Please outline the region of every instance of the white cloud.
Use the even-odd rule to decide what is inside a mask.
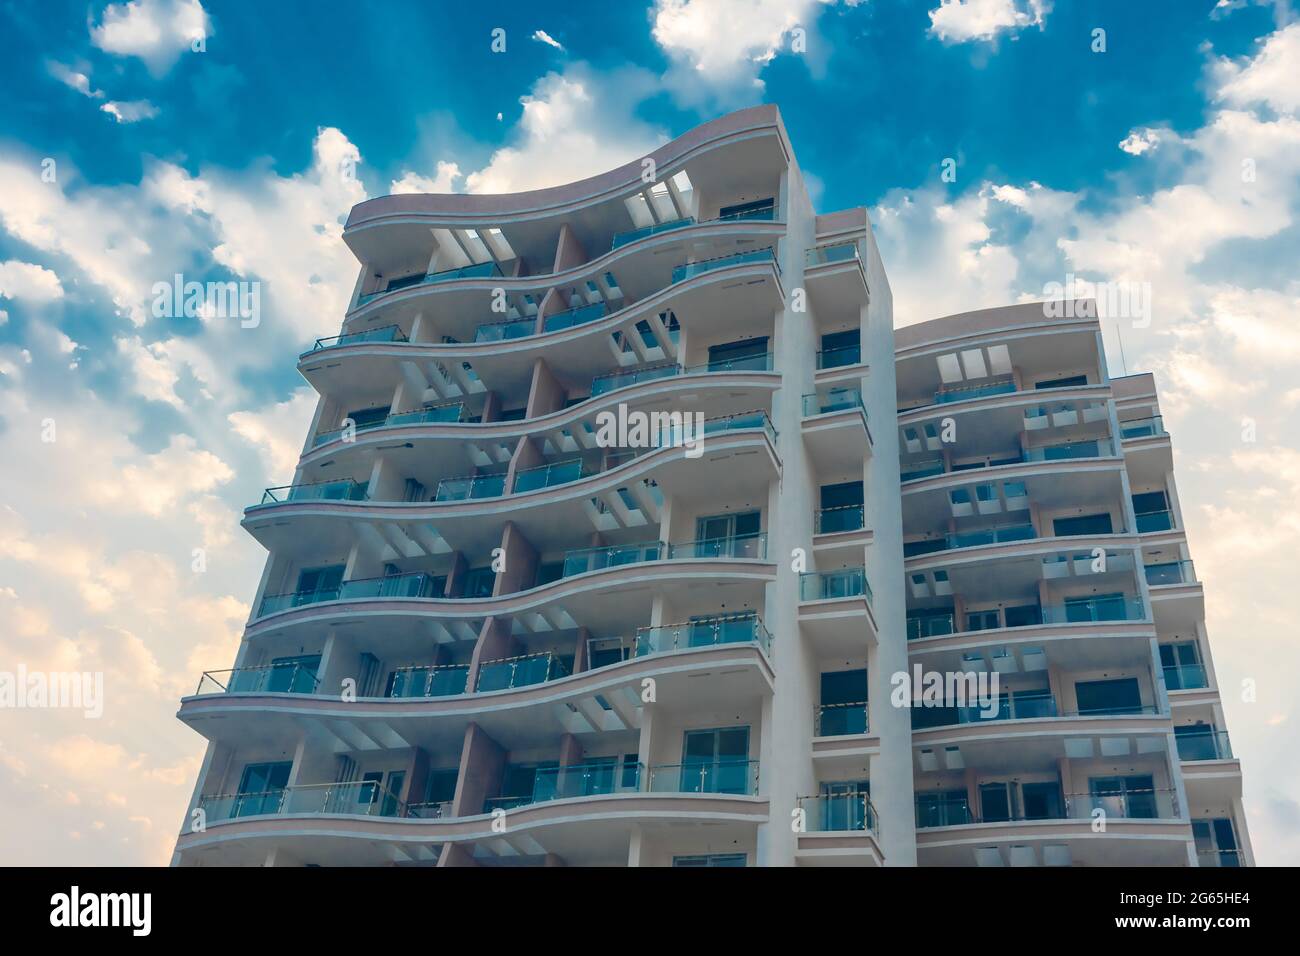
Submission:
[[[1134,156],[1139,156],[1157,147],[1160,141],[1160,135],[1157,130],[1149,128],[1131,130],[1127,137],[1118,144],[1119,149]]]
[[[290,399],[261,411],[240,411],[229,414],[228,420],[233,431],[242,438],[256,446],[269,474],[283,476],[284,480],[291,478],[302,450],[302,443],[317,405],[317,395],[311,388],[303,387],[295,391]]]
[[[55,61],[49,61],[47,67],[51,76],[85,96],[94,99],[103,99],[103,92],[92,88],[87,74]]]
[[[159,109],[146,100],[137,100],[135,101],[109,101],[100,107],[101,111],[109,114],[120,124],[128,124],[156,117]]]
[[[681,102],[703,104],[715,98],[726,104],[758,99],[764,86],[758,74],[782,50],[791,31],[797,27],[810,29],[822,6],[835,0],[657,0],[653,14],[652,37],[674,63],[664,80]]]
[[[632,106],[655,88],[654,76],[639,70],[625,70],[598,78],[579,65],[563,73],[550,73],[538,80],[530,94],[522,97],[523,111],[515,144],[496,150],[485,167],[464,177],[469,193],[508,193],[561,184],[610,170],[650,151],[667,139],[666,134],[632,118]]]
[[[203,40],[210,34],[211,24],[207,14],[199,0],[132,0],[124,4],[111,4],[104,9],[100,23],[91,27],[90,35],[93,45],[109,53],[140,58],[154,75],[161,75],[171,68],[182,52],[190,50],[196,40]]]
[[[531,35],[531,39],[545,44],[562,51],[565,49],[563,45],[542,29],[538,29]]]
[[[64,291],[56,273],[41,266],[16,260],[0,261],[0,297],[12,299],[22,299],[38,304],[43,304],[62,298]]]
[[[1300,19],[1293,23],[1269,35],[1255,55],[1240,64],[1223,57],[1216,64],[1218,84],[1216,98],[1231,105],[1242,107],[1265,104],[1280,113],[1296,114],[1300,109],[1300,82],[1296,81],[1300,73]]]
[[[987,41],[995,39],[1000,32],[1014,34],[1027,27],[1034,26],[1042,28],[1048,8],[1046,0],[1030,0],[1024,5],[1019,5],[1016,0],[942,0],[940,7],[929,12],[930,32],[945,42],[960,43],[975,40]]]
[[[436,167],[436,175],[432,179],[412,171],[404,171],[400,179],[391,181],[389,192],[393,195],[412,193],[448,193],[454,191],[457,183],[463,178],[457,163],[445,161],[439,161]]]

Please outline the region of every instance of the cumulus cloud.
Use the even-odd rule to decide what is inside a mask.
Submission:
[[[229,423],[235,434],[257,447],[269,474],[284,476],[285,480],[292,476],[302,449],[302,440],[309,426],[317,404],[317,396],[311,388],[304,387],[297,390],[290,399],[260,411],[236,411],[227,416]]]
[[[1036,26],[1042,28],[1049,8],[1046,0],[1029,0],[1025,3],[1019,3],[1015,0],[942,0],[941,5],[929,12],[930,32],[945,42],[958,43],[973,41],[989,41],[1004,33],[1014,35],[1027,27]]]
[[[62,298],[64,291],[56,273],[41,266],[16,260],[0,261],[0,297],[12,299],[21,299],[37,304],[43,304]]]
[[[535,41],[540,42],[562,51],[564,50],[564,46],[545,31],[541,29],[536,29],[531,37]]]
[[[85,96],[94,99],[102,99],[104,96],[103,92],[93,88],[91,84],[87,73],[72,68],[56,61],[47,62],[47,68],[51,76]]]
[[[1131,130],[1127,137],[1118,144],[1119,149],[1131,155],[1138,156],[1156,148],[1160,140],[1159,131],[1149,128]]]
[[[1245,107],[1264,104],[1280,113],[1296,114],[1300,109],[1300,85],[1295,78],[1300,75],[1300,19],[1265,38],[1256,54],[1242,61],[1221,58],[1217,63],[1218,87],[1215,98],[1232,106]]]
[[[124,4],[110,4],[104,9],[99,23],[91,26],[90,34],[93,45],[108,53],[141,59],[155,76],[166,73],[183,52],[193,49],[195,42],[205,40],[211,31],[211,22],[199,0],[132,0]]]
[[[129,124],[156,117],[159,112],[158,108],[146,100],[138,100],[134,101],[110,101],[105,103],[100,107],[101,111],[109,114],[120,124]]]
[[[447,193],[455,191],[457,183],[464,178],[457,163],[445,161],[437,162],[435,177],[431,178],[409,170],[405,171],[400,179],[391,181],[389,193],[393,195],[408,193]]]

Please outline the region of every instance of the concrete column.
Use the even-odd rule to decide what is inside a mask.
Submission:
[[[494,579],[493,597],[512,594],[530,587],[536,579],[539,556],[537,551],[513,522],[507,522],[504,529],[501,547],[503,552],[504,566]]]
[[[476,723],[470,723],[466,729],[453,805],[453,816],[458,817],[482,814],[484,801],[498,793],[507,756],[507,752]]]
[[[485,621],[473,651],[467,677],[467,687],[472,689],[477,686],[479,671],[483,662],[501,659],[518,655],[521,649],[519,644],[511,634],[510,619],[501,617],[490,617]]]
[[[533,365],[532,376],[526,408],[526,418],[531,419],[545,415],[563,408],[566,400],[566,393],[562,385],[553,375],[544,360],[538,358]]]

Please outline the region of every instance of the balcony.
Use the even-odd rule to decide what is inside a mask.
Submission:
[[[361,501],[367,498],[368,482],[357,482],[352,479],[337,479],[325,481],[285,486],[281,486],[265,489],[260,505],[297,501],[323,500],[338,501]]]
[[[840,793],[797,797],[797,805],[804,823],[797,836],[796,861],[802,865],[879,866],[884,862],[879,843],[879,819],[867,793]]]
[[[758,794],[759,761],[742,758],[719,757],[676,764],[650,766],[646,791],[654,793],[687,793],[710,794],[753,795]]]
[[[1205,689],[1209,686],[1206,668],[1199,664],[1180,664],[1178,665],[1167,665],[1162,668],[1166,689],[1170,691]]]
[[[904,542],[903,550],[906,559],[940,551],[1032,540],[1038,537],[1037,531],[1032,524],[1025,523],[964,532],[948,533],[935,538],[909,542]]]
[[[300,662],[285,662],[264,665],[206,672],[202,675],[195,693],[201,695],[224,693],[280,693],[315,694],[319,685],[316,675],[317,665],[308,666]]]
[[[611,252],[621,246],[652,236],[682,228],[695,225],[697,220],[689,216],[668,222],[658,223],[637,229],[615,234],[611,243]]]
[[[357,308],[388,293],[408,288],[467,278],[488,278],[501,276],[501,271],[495,262],[487,261],[441,272],[410,276],[390,281],[385,289],[360,295],[357,301]]]
[[[868,701],[863,701],[820,705],[815,711],[814,720],[814,736],[823,737],[857,735],[869,733]]]
[[[940,405],[966,401],[997,395],[1013,393],[1017,391],[1015,380],[1008,376],[994,381],[977,385],[957,386],[942,389],[934,393],[933,404]]]
[[[851,345],[823,350],[819,350],[816,354],[816,370],[825,370],[861,364],[861,345]]]
[[[1059,716],[1055,700],[1049,692],[1021,692],[1013,695],[1000,697],[992,713],[978,704],[965,706],[918,706],[914,704],[912,708],[912,726],[914,730],[927,730],[932,728],[1013,720],[1052,718]]]
[[[839,243],[827,244],[816,246],[805,251],[805,267],[813,267],[835,263],[859,261],[859,254],[857,244],[853,240]]]
[[[592,380],[591,398],[624,388],[647,382],[669,377],[710,374],[724,372],[771,371],[773,367],[773,353],[760,354],[731,360],[710,362],[686,367],[671,363],[665,363],[603,374]]]
[[[543,332],[552,332],[575,327],[592,322],[604,317],[607,313],[605,302],[597,302],[550,315],[545,318],[543,326]]]
[[[772,652],[772,636],[755,612],[708,617],[680,623],[639,628],[635,635],[632,656],[637,658],[687,649],[742,643],[756,643],[770,659]]]
[[[1138,513],[1135,517],[1135,526],[1138,533],[1150,533],[1174,530],[1173,515],[1168,509],[1150,512]]]
[[[1179,759],[1184,762],[1190,762],[1234,759],[1227,731],[1206,730],[1192,733],[1176,733],[1175,737]]]
[[[370,423],[358,424],[352,429],[353,433],[413,425],[455,423],[462,421],[465,411],[465,405],[460,402],[452,402],[415,411],[389,415],[384,420]],[[347,433],[348,429],[336,429],[318,434],[313,439],[313,448],[341,438]]]
[[[465,476],[440,480],[433,498],[433,502],[444,502],[501,497],[505,492],[506,473]]]
[[[367,330],[316,339],[311,352],[331,348],[369,342],[407,342],[408,338],[397,325],[390,325]]]
[[[525,319],[511,320],[481,324],[476,328],[474,342],[478,343],[489,342],[497,342],[532,336],[536,330],[536,320],[530,317]]]
[[[1156,587],[1197,583],[1193,564],[1191,560],[1180,560],[1178,561],[1157,563],[1144,565],[1144,573],[1149,586]]]
[[[197,805],[204,813],[208,823],[233,820],[246,817],[276,815],[310,815],[319,814],[370,817],[406,817],[406,806],[394,795],[383,790],[376,781],[304,785],[252,793],[241,793],[203,796]]]
[[[973,476],[982,469],[1033,463],[1112,457],[1115,453],[1114,446],[1110,440],[1102,438],[1026,448],[1019,455],[973,466],[959,464],[949,469],[942,458],[934,458],[904,465],[900,475],[901,482],[914,481],[942,474],[960,474]]]
[[[482,693],[524,687],[547,682],[562,677],[569,676],[569,670],[563,661],[552,652],[545,652],[483,662],[480,666],[476,691]]]
[[[913,640],[964,633],[969,634],[995,630],[1000,632],[1008,629],[1046,625],[1077,624],[1146,620],[1146,610],[1140,598],[1125,596],[1115,597],[1107,596],[1045,605],[1028,605],[1016,608],[1019,615],[1016,622],[1005,627],[977,627],[960,630],[955,614],[951,611],[928,614],[909,614],[907,620],[907,640]]]
[[[1163,416],[1154,416],[1146,418],[1119,422],[1120,431],[1122,440],[1126,440],[1150,437],[1163,437],[1168,435],[1163,425]]]
[[[1224,868],[1237,868],[1245,866],[1241,851],[1233,849],[1197,850],[1198,863],[1199,867]]]
[[[535,772],[533,789],[530,793],[489,798],[484,802],[483,813],[491,813],[496,810],[508,811],[531,805],[557,800],[623,793],[639,792],[645,775],[643,764],[619,765],[612,761],[604,762],[592,762],[561,767],[540,768]]]
[[[1176,790],[1168,788],[1157,789],[1071,793],[1065,794],[1063,804],[1058,797],[1056,807],[1047,807],[1042,815],[1027,815],[1017,808],[1015,812],[982,817],[975,814],[967,798],[938,802],[916,802],[916,825],[918,829],[1060,820],[1094,820],[1099,818],[1117,820],[1173,820],[1179,818]]]
[[[847,568],[823,572],[805,572],[800,575],[800,601],[812,601],[835,600],[864,596],[869,604],[872,600],[872,593],[863,568]]]
[[[577,458],[522,470],[516,473],[512,491],[515,495],[573,482],[600,472],[584,464],[583,459]]]
[[[423,572],[411,572],[373,578],[357,579],[343,582],[337,587],[270,595],[264,596],[257,615],[258,618],[287,609],[325,602],[354,600],[372,598],[405,598],[442,597],[432,593],[435,577]]]
[[[394,669],[387,696],[391,698],[429,698],[461,695],[468,692],[468,679],[469,667],[465,665],[409,665]]]
[[[859,409],[866,414],[860,389],[853,387],[831,389],[823,397],[815,393],[802,395],[802,408],[804,418],[808,417],[855,409]]]
[[[865,512],[864,505],[858,504],[816,510],[814,517],[814,530],[816,534],[836,534],[861,530],[865,527]]]
[[[779,272],[779,267],[772,248],[768,247],[741,253],[684,263],[674,268],[671,281],[675,284],[705,273],[719,269],[740,265],[770,261]]]

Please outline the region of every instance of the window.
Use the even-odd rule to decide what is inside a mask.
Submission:
[[[1054,536],[1064,536],[1098,534],[1112,534],[1112,521],[1109,512],[1097,514],[1058,518],[1053,520]]]
[[[746,854],[740,854],[723,854],[684,856],[674,856],[672,866],[677,867],[746,867]]]
[[[999,612],[995,609],[971,612],[967,616],[967,622],[966,631],[980,631],[1000,628]]]
[[[242,773],[238,791],[239,797],[235,802],[232,816],[247,816],[279,812],[283,796],[283,792],[287,785],[292,765],[291,761],[247,764]]]
[[[916,827],[924,827],[963,825],[970,822],[966,789],[943,790],[916,794]]]
[[[1226,867],[1241,867],[1240,855],[1236,842],[1233,824],[1231,818],[1213,818],[1192,821],[1192,829],[1196,848],[1201,866]]]
[[[1072,376],[1044,380],[1037,382],[1034,387],[1039,389],[1085,386],[1089,383],[1086,375],[1076,375]]]
[[[346,417],[352,419],[358,430],[385,422],[390,412],[392,406],[383,406],[381,407],[361,409],[349,411]]]
[[[465,576],[462,597],[471,598],[491,597],[493,593],[493,588],[496,575],[492,568],[488,566],[468,570]]]
[[[699,517],[696,522],[696,532],[695,557],[756,557],[755,540],[760,533],[761,517],[759,510],[738,513]]]
[[[1023,815],[1026,820],[1049,819],[1060,819],[1064,816],[1059,785],[1054,782],[1030,782],[1021,785],[1022,800],[1024,810]]]
[[[1197,641],[1186,641],[1158,645],[1167,690],[1202,689],[1207,686],[1205,671],[1200,662]]]
[[[775,200],[771,197],[733,205],[724,206],[719,209],[719,218],[773,219],[775,209]]]
[[[1000,783],[980,784],[979,793],[981,813],[981,822],[1003,822],[1010,821],[1013,817],[1010,784]]]
[[[1089,788],[1093,809],[1103,809],[1107,815],[1122,818],[1154,819],[1159,816],[1152,775],[1132,775],[1089,778]]]
[[[741,794],[750,792],[749,778],[749,726],[736,727],[686,731],[684,735],[680,790],[687,793],[724,793]]]
[[[1122,678],[1116,679],[1075,683],[1076,701],[1080,715],[1097,714],[1134,714],[1143,712],[1139,683],[1136,678]]]
[[[319,595],[336,595],[340,587],[345,568],[344,564],[324,567],[302,569],[299,574],[296,590],[299,594],[313,594],[315,600],[329,599]]]
[[[753,369],[761,367],[755,362],[759,357],[766,358],[768,351],[768,337],[756,337],[740,341],[710,346],[708,363],[710,371],[725,371],[733,368],[746,369]]]
[[[1022,606],[1008,607],[1004,609],[1004,614],[1007,628],[1014,627],[1035,626],[1041,624],[1042,616],[1040,608],[1036,605],[1024,605]]]

